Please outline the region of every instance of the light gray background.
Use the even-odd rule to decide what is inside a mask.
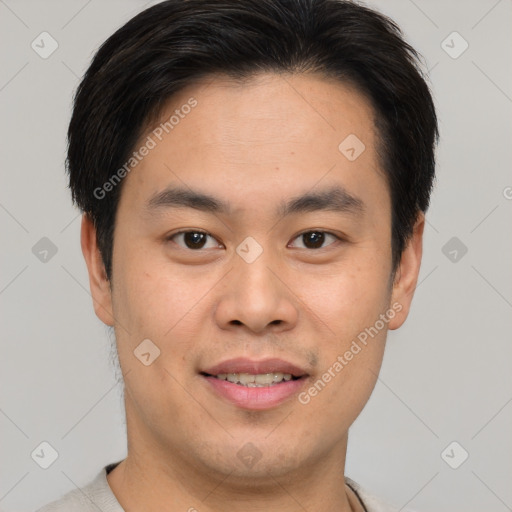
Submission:
[[[420,282],[409,319],[401,330],[390,333],[381,375],[369,403],[351,429],[346,474],[389,502],[426,512],[512,511],[512,342],[512,233],[511,116],[512,106],[511,43],[512,6],[510,0],[453,1],[376,0],[369,3],[398,21],[410,42],[425,56],[439,113],[441,142],[438,153],[438,180],[428,217]],[[125,428],[121,396],[110,361],[108,331],[94,315],[85,266],[79,246],[79,213],[72,207],[64,172],[65,140],[72,95],[96,48],[115,30],[150,3],[139,1],[28,1],[0,0],[1,67],[0,82],[2,186],[0,192],[1,251],[0,298],[2,317],[0,427],[2,432],[0,510],[30,511],[72,489],[90,482],[102,466],[125,457]],[[42,31],[49,31],[60,47],[46,60],[31,49],[31,43]],[[30,456],[43,440],[58,450],[58,459],[45,471]],[[440,455],[455,440],[470,454],[458,469],[451,469]],[[455,30],[469,43],[469,48],[455,60],[440,45]],[[33,246],[44,236],[56,245],[58,252],[44,264],[32,253]],[[441,250],[454,235],[469,249],[453,263]],[[455,461],[461,456],[459,447],[450,454]],[[460,40],[446,43],[460,50]]]

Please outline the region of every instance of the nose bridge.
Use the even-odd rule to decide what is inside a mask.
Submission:
[[[276,277],[270,269],[277,264],[272,257],[269,250],[264,250],[257,247],[250,241],[241,244],[237,249],[237,254],[234,260],[234,279],[235,295],[244,300],[250,299],[254,306],[257,306],[260,301],[264,301],[265,305],[269,306],[277,301],[282,292],[276,282]],[[264,307],[261,303],[260,307]]]

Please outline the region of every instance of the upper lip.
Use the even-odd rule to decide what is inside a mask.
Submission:
[[[276,358],[262,360],[258,361],[242,357],[224,361],[202,371],[202,373],[206,373],[212,375],[235,373],[262,374],[279,372],[285,374],[290,374],[295,377],[300,377],[308,375],[305,370],[287,361]]]

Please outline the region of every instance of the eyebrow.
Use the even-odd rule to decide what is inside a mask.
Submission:
[[[332,211],[350,214],[362,214],[365,210],[364,202],[359,198],[351,194],[344,188],[338,185],[315,192],[310,191],[280,204],[276,210],[276,216],[283,217],[295,214],[319,211]],[[219,198],[191,189],[179,187],[169,187],[155,194],[146,202],[146,210],[150,213],[155,213],[159,210],[171,208],[190,208],[209,213],[217,213],[229,215],[232,210],[230,204]]]

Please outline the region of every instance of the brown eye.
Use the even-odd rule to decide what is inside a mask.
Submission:
[[[189,231],[183,231],[175,234],[168,238],[174,241],[177,239],[181,239],[183,243],[178,243],[182,248],[194,250],[199,250],[205,248],[206,242],[209,237],[213,239],[208,233],[200,231],[195,231],[191,230]],[[217,247],[220,245],[217,243],[212,246]]]
[[[295,240],[302,240],[303,246],[299,248],[314,249],[321,249],[325,247],[324,244],[326,240],[330,237],[334,239],[334,241],[341,239],[334,234],[323,231],[315,230],[306,232],[299,235]]]

